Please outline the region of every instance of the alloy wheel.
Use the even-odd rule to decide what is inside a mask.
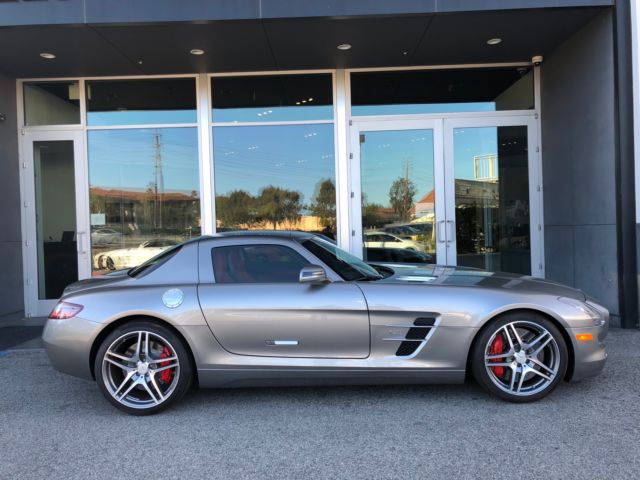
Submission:
[[[168,340],[156,333],[143,330],[129,332],[119,337],[109,345],[102,359],[102,379],[108,393],[120,404],[127,407],[137,409],[146,409],[158,406],[167,400],[172,394],[176,388],[180,379],[180,362],[175,349]]]
[[[557,377],[560,369],[561,357],[558,343],[553,335],[543,326],[536,323],[522,320],[510,322],[497,329],[486,344],[484,351],[484,366],[491,381],[501,390],[511,395],[518,396],[527,396],[534,395],[547,389]]]

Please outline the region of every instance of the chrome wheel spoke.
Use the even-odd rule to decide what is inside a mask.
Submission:
[[[547,336],[550,335],[549,332],[545,331],[539,335],[531,341],[527,343],[526,347],[529,348],[527,349],[532,348],[543,339]]]
[[[134,370],[134,368],[126,364],[121,361],[117,361],[112,359],[105,356],[104,361],[109,363],[115,366],[128,373]]]
[[[502,327],[502,328],[510,346],[510,351],[513,351],[514,349],[514,345],[512,340],[508,328],[507,330],[507,326]]]
[[[505,353],[492,355],[485,355],[485,360],[490,360],[499,359],[508,358],[513,356],[513,352],[510,351]]]
[[[147,392],[154,403],[156,405],[162,401],[163,400],[158,400],[153,393],[148,384],[149,383],[144,380],[143,379],[140,383]]]
[[[526,374],[525,370],[526,369],[522,368],[520,370],[520,377],[517,388],[516,392],[519,393],[520,393],[523,385]]]
[[[150,365],[152,364],[156,364],[166,362],[177,361],[178,358],[176,356],[173,356],[164,358],[156,359],[149,359],[147,360]]]
[[[128,372],[124,379],[121,383],[119,387],[117,388],[113,394],[114,397],[118,397],[117,396],[120,391],[133,376],[135,373],[135,371]]]
[[[126,396],[133,388],[141,383],[139,378],[134,380],[131,384],[118,398],[117,393],[118,392],[114,393],[114,396],[120,400],[124,399]],[[134,372],[133,373],[132,371],[131,376],[133,376]],[[123,384],[125,383],[124,381]]]
[[[551,377],[545,374],[540,371],[530,367],[528,371],[545,379],[550,382],[553,380]]]
[[[554,375],[555,374],[553,370],[537,359],[533,358],[529,358],[528,360],[530,361],[541,368],[547,371],[550,375]],[[536,370],[532,368],[532,370],[536,371],[538,370]]]
[[[154,372],[153,374],[152,372],[149,377],[150,381],[156,392],[160,402],[164,401],[164,396],[156,381]]]
[[[138,337],[136,347],[136,351],[135,353],[137,358],[139,358],[140,357],[142,341],[143,333],[141,330],[139,333],[138,331]]]
[[[144,332],[144,336],[143,353],[145,357],[145,359],[148,358],[150,349],[149,348],[149,332]]]
[[[161,372],[165,370],[175,368],[179,366],[178,362],[177,361],[174,363],[172,363],[169,365],[164,366],[150,370],[155,374]]]
[[[513,365],[511,369],[512,371],[509,387],[509,390],[512,391],[514,390],[515,382],[517,374],[517,367]]]
[[[509,326],[510,326],[518,345],[522,348],[524,347],[524,344],[520,336],[517,331],[517,329],[513,323],[509,324]]]
[[[511,367],[512,363],[513,362],[487,362],[486,365],[488,367]]]
[[[549,338],[544,342],[530,354],[531,357],[535,357],[550,343],[553,339],[553,337],[549,336]]]

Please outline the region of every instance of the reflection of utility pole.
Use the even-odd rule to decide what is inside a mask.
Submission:
[[[164,183],[162,167],[161,148],[160,140],[161,136],[157,131],[154,134],[155,164],[154,198],[154,228],[162,228],[162,198],[164,190]]]
[[[410,204],[409,191],[409,176],[411,165],[411,160],[405,160],[404,164],[403,195],[403,216],[402,220],[403,222],[407,221],[408,214],[410,209],[409,202]]]

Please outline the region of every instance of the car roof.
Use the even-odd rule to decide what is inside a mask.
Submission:
[[[269,230],[242,230],[238,231],[218,232],[217,234],[203,237],[202,238],[214,239],[217,238],[235,238],[258,237],[265,237],[285,239],[303,239],[315,237],[315,234],[307,232],[283,230],[279,231]]]

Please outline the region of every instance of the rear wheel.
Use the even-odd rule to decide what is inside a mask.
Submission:
[[[169,329],[148,321],[135,321],[117,328],[107,336],[98,350],[94,367],[95,377],[100,389],[107,399],[118,408],[132,415],[144,415],[156,413],[165,409],[184,395],[190,386],[192,379],[192,370],[188,353],[181,340]]]
[[[472,371],[475,378],[484,389],[506,400],[521,403],[535,401],[549,394],[565,376],[568,363],[568,352],[566,344],[558,328],[544,316],[531,312],[520,313],[514,312],[498,317],[482,330],[471,352]]]

